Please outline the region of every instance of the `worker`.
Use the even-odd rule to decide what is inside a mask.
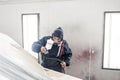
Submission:
[[[46,68],[56,71],[63,73],[65,73],[64,67],[65,68],[66,66],[70,66],[70,61],[72,56],[72,52],[68,45],[67,41],[63,39],[63,31],[61,27],[57,27],[59,28],[55,29],[51,36],[45,36],[39,40],[33,43],[32,47],[32,51],[36,52],[37,53],[41,53],[42,62],[41,65]]]

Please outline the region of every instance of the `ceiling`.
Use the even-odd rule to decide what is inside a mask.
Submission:
[[[45,2],[58,1],[71,1],[69,0],[0,0],[0,5],[13,4],[28,3],[34,3],[41,2]]]

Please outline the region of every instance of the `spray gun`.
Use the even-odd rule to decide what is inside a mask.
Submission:
[[[46,45],[45,46],[46,50],[45,54],[48,54],[48,49],[49,51],[52,47],[54,43],[54,41],[50,38],[49,40],[48,38]]]

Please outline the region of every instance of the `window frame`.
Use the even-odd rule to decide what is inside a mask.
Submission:
[[[37,29],[38,30],[37,33],[37,40],[39,40],[39,35],[40,31],[39,33],[40,29],[39,31],[40,27],[40,13],[22,13],[21,15],[21,19],[22,31],[22,46],[24,49],[24,33],[23,28],[24,30],[23,25],[23,16],[26,15],[37,15],[38,22],[37,25],[38,26]]]
[[[104,18],[103,23],[103,38],[102,51],[102,64],[101,68],[105,70],[111,70],[120,71],[120,67],[119,69],[117,68],[105,68],[104,65],[104,56],[105,52],[104,54],[105,49],[104,51],[105,38],[105,26],[106,14],[109,13],[120,13],[120,11],[105,11],[104,14],[103,20]]]

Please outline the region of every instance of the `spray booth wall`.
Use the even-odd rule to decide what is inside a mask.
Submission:
[[[57,26],[61,26],[63,28],[64,32],[64,39],[66,39],[73,52],[73,56],[71,62],[71,66],[66,69],[67,74],[69,74],[80,78],[84,80],[120,80],[120,72],[118,71],[101,69],[102,65],[102,57],[103,33],[103,22],[104,14],[103,16],[104,11],[109,11],[120,10],[119,0],[89,0],[76,0],[72,1],[62,1],[48,2],[19,4],[1,5],[0,8],[0,32],[7,34],[14,39],[20,44],[22,45],[22,31],[21,18],[21,14],[26,13],[40,13],[40,31],[39,38],[43,37],[45,35],[51,35],[54,30]],[[94,49],[94,53],[90,55],[90,49]]]

